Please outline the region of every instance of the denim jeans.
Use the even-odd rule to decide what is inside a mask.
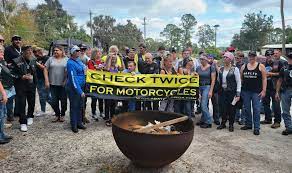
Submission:
[[[274,114],[274,122],[280,123],[281,121],[281,111],[280,102],[275,99],[276,90],[268,90],[267,89],[265,99],[264,97],[263,101],[265,116],[265,120],[270,121],[272,121],[272,110],[273,110]],[[272,100],[272,107],[273,109],[271,110],[270,106],[271,98]]]
[[[99,99],[92,97],[91,100],[92,98],[91,106],[92,114],[96,114],[96,105],[98,100],[99,111],[101,115],[104,111],[103,104],[104,104],[104,100],[103,99]]]
[[[210,89],[210,85],[205,85],[207,86],[200,86],[199,89],[201,97],[201,109],[202,111],[201,122],[203,122],[207,124],[212,124],[212,120],[209,110],[208,105],[209,101],[208,94]]]
[[[67,91],[70,103],[70,123],[72,128],[77,128],[78,125],[82,125],[82,112],[83,100],[79,94],[71,87],[67,87],[66,89]]]
[[[129,100],[128,105],[128,111],[131,112],[135,111],[136,109],[136,101],[134,100]]]
[[[260,118],[261,100],[259,94],[259,93],[252,92],[248,91],[242,91],[243,101],[244,106],[246,110],[246,121],[245,125],[249,127],[252,127],[252,123],[253,121],[254,129],[255,130],[260,130]],[[253,114],[251,111],[251,104],[252,102]]]
[[[37,82],[37,88],[39,96],[39,100],[41,108],[42,113],[43,112],[46,112],[46,102],[48,102],[51,106],[51,98],[49,90],[45,88],[45,81],[43,79],[39,79]]]
[[[292,95],[292,90],[286,90],[282,93],[281,94],[281,100],[282,112],[283,110],[282,115],[282,117],[284,121],[285,126],[287,130],[292,131],[292,124],[290,111]]]
[[[191,106],[192,105],[191,101],[183,100],[178,100],[174,101],[174,112],[177,113],[183,114],[188,116],[189,117],[193,116],[192,115],[192,111]]]
[[[6,105],[1,103],[0,104],[0,140],[3,140],[6,136],[4,132],[4,125],[6,114]]]
[[[59,117],[60,116],[65,116],[65,113],[67,109],[67,96],[66,92],[65,87],[61,86],[52,85],[50,86],[51,98],[51,103],[53,110],[54,108],[55,116]],[[59,102],[61,102],[61,111],[60,109]]]

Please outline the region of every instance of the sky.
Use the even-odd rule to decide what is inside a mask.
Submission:
[[[160,33],[167,24],[171,23],[180,26],[180,19],[183,14],[190,13],[195,16],[198,23],[194,30],[195,32],[198,27],[204,24],[208,24],[212,26],[219,24],[220,26],[217,31],[217,47],[228,47],[234,34],[239,33],[245,14],[249,13],[262,11],[265,14],[274,16],[274,27],[281,27],[280,4],[280,0],[81,0],[59,0],[63,6],[63,8],[69,12],[69,14],[75,16],[75,21],[79,26],[83,26],[89,34],[89,30],[86,26],[86,22],[89,21],[89,12],[91,9],[93,16],[104,15],[110,15],[116,19],[117,23],[126,24],[127,20],[131,20],[142,32],[144,31],[143,18],[146,17],[146,36],[156,39],[165,39],[160,37]],[[284,9],[286,25],[292,25],[292,0],[285,0]],[[29,7],[33,8],[37,5],[44,2],[44,0],[17,0],[20,2],[28,2]],[[197,42],[197,37],[194,33],[192,40],[193,42]]]

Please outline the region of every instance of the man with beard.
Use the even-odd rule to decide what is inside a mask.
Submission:
[[[23,54],[19,57],[12,60],[12,74],[13,74],[15,78],[14,83],[16,91],[16,96],[18,100],[17,104],[18,108],[18,112],[20,117],[19,121],[21,126],[20,129],[23,133],[27,131],[27,125],[32,125],[34,116],[35,98],[36,84],[37,80],[36,73],[36,63],[34,59],[33,61],[33,54],[31,46],[27,45],[27,46],[22,47]],[[26,109],[26,101],[28,105],[27,113],[27,115],[25,111]]]

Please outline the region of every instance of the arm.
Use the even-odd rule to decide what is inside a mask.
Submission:
[[[121,63],[121,67],[119,67],[119,71],[123,71],[125,69],[125,65],[123,60],[121,56],[119,56]]]
[[[1,102],[4,104],[6,104],[6,103],[8,99],[4,88],[3,87],[2,83],[0,81],[0,93],[2,94],[2,98]]]
[[[106,60],[105,69],[107,71],[109,71],[111,65],[111,61],[112,57],[111,56],[107,56]]]
[[[166,74],[164,70],[162,70],[161,69],[160,74]]]
[[[216,72],[212,72],[211,75],[211,83],[210,90],[208,96],[210,99],[212,96],[212,95],[215,83],[216,77]]]
[[[88,64],[86,65],[88,65],[88,69],[95,70],[96,69],[91,59],[89,62],[88,60]]]
[[[240,97],[241,89],[241,81],[239,69],[236,67],[234,73],[235,73],[235,77],[237,85],[236,94],[237,97]]]
[[[260,64],[260,70],[262,74],[262,90],[260,94],[258,94],[262,97],[261,98],[265,97],[267,84],[267,77],[265,68],[263,64]]]

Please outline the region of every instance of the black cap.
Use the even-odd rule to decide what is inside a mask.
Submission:
[[[138,47],[141,47],[146,48],[146,45],[144,43],[140,43]]]
[[[174,53],[176,53],[176,51],[174,47],[172,48],[171,49],[170,47],[169,52]]]
[[[22,51],[25,51],[33,47],[30,45],[24,45],[23,47],[22,45],[22,49],[21,47]]]
[[[160,45],[162,46],[159,46],[158,51],[162,50],[166,50],[164,46]]]
[[[270,56],[274,54],[274,51],[269,49],[270,50],[266,50],[265,55],[266,56]]]
[[[287,59],[292,59],[292,52],[290,52],[287,57],[289,58]]]
[[[18,35],[13,35],[11,39],[11,41],[17,40],[21,40],[22,38]]]
[[[254,51],[250,51],[248,55],[249,56],[253,56],[253,57],[257,56],[256,52]]]
[[[88,46],[84,44],[80,44],[77,46],[81,49],[87,49],[88,47]]]

